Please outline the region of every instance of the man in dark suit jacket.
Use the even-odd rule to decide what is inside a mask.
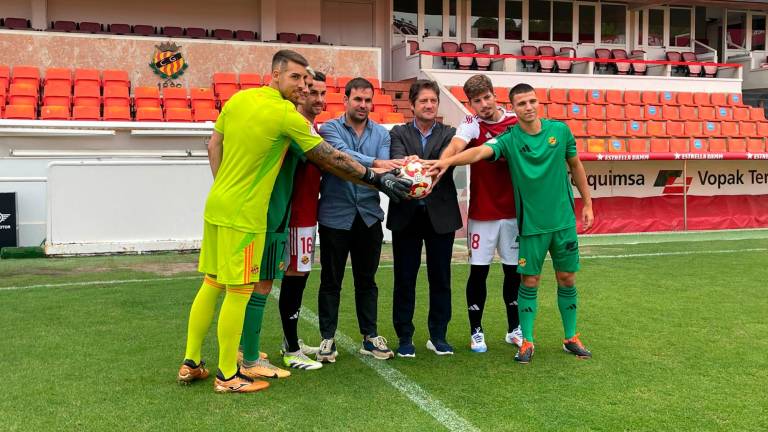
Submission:
[[[412,341],[414,332],[413,317],[414,313],[416,280],[421,262],[422,245],[426,246],[430,306],[428,320],[429,340],[426,347],[438,355],[453,354],[453,349],[446,340],[447,325],[451,318],[451,292],[450,285],[452,252],[455,233],[462,225],[456,189],[451,173],[447,174],[424,199],[406,200],[396,204],[390,201],[387,226],[392,232],[394,267],[393,323],[400,342],[397,354],[401,357],[415,357],[415,348]],[[439,102],[439,88],[436,82],[427,80],[418,80],[410,87],[409,98],[415,117],[414,121],[393,127],[391,133],[390,159],[419,158],[428,166],[430,161],[439,159],[441,153],[449,144],[455,133],[455,129],[436,121]]]

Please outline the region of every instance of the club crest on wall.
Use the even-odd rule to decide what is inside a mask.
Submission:
[[[176,79],[184,73],[188,66],[180,51],[181,47],[172,42],[165,42],[155,46],[156,50],[152,58],[152,62],[149,64],[153,71],[163,79]]]

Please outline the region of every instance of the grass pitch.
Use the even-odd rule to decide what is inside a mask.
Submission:
[[[337,363],[315,371],[295,371],[288,380],[274,381],[267,391],[249,395],[215,395],[211,380],[189,386],[176,385],[175,374],[183,356],[188,310],[201,280],[195,272],[196,254],[67,258],[0,261],[0,383],[0,430],[251,430],[440,430],[456,426],[456,418],[479,430],[768,430],[768,405],[765,391],[768,380],[768,299],[764,277],[768,263],[768,235],[763,231],[735,233],[582,239],[582,270],[576,280],[580,295],[579,331],[595,358],[581,362],[561,351],[562,334],[551,267],[543,274],[536,327],[536,354],[530,366],[514,364],[514,349],[502,341],[507,328],[500,287],[502,276],[499,264],[491,270],[484,324],[489,351],[483,355],[470,352],[464,288],[469,267],[458,257],[453,267],[453,317],[448,336],[457,354],[439,358],[425,349],[427,290],[425,274],[419,279],[416,318],[416,359],[394,359],[373,367],[342,348]],[[392,268],[387,261],[379,271],[379,333],[389,338],[391,349],[398,345],[391,323]],[[262,334],[263,348],[278,363],[281,334],[276,299],[270,298]],[[339,331],[359,343],[351,275],[348,271],[342,295]],[[316,311],[319,271],[314,271],[305,294],[305,317]],[[211,370],[216,370],[215,323],[203,349]],[[319,343],[319,333],[310,321],[302,321],[299,334],[311,344]]]

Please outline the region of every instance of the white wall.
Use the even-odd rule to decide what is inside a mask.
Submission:
[[[277,4],[277,13],[276,18],[277,32],[284,32],[317,34],[321,34],[321,9],[322,1],[318,0],[280,0]]]
[[[47,0],[48,20],[94,21],[106,24],[112,23],[145,24],[158,26],[167,25],[171,26],[233,29],[258,30],[259,24],[259,6],[257,1],[249,0],[219,0],[212,2],[205,0],[148,0],[112,1],[107,7],[102,0]]]
[[[3,18],[9,17],[30,19],[32,13],[30,0],[0,0],[0,17]]]

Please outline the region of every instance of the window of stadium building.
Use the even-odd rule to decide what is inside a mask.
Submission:
[[[727,30],[726,37],[727,49],[745,49],[746,33],[746,13],[741,11],[731,11],[729,10],[727,14]]]
[[[471,2],[471,38],[481,38],[498,39],[499,15],[499,3],[490,1],[476,0]]]
[[[509,0],[504,3],[505,13],[505,39],[510,40],[522,40],[522,1]]]
[[[752,44],[751,49],[754,50],[762,51],[766,50],[766,15],[759,14],[752,14]]]
[[[418,11],[417,2],[410,0],[393,0],[393,26],[395,34],[414,35],[418,35]]]
[[[647,46],[663,46],[664,40],[664,9],[650,9],[648,12],[648,39]]]
[[[449,32],[449,37],[456,37],[457,19],[457,0],[448,0],[449,14],[448,18]]]
[[[569,2],[553,1],[531,0],[530,5],[529,18],[529,33],[530,39],[534,40],[568,42],[573,42],[573,3]]]
[[[529,38],[533,40],[550,41],[551,17],[551,2],[548,0],[530,0],[529,5]]]
[[[669,41],[669,46],[678,47],[691,47],[691,9],[674,8],[670,8],[669,13],[670,28]]]
[[[425,0],[424,4],[425,8],[424,22],[425,30],[424,37],[434,36],[443,36],[443,0]]]
[[[591,4],[578,4],[578,31],[579,35],[578,42],[591,44],[595,42],[595,5]]]
[[[601,4],[601,43],[608,44],[626,44],[626,6],[613,4]]]

